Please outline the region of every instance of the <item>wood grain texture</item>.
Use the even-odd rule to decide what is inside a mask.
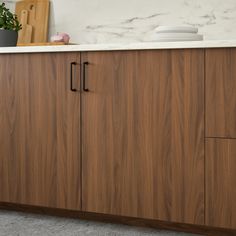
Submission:
[[[48,25],[49,19],[50,5],[50,1],[48,0],[24,0],[22,1],[17,1],[16,3],[15,12],[17,15],[20,21],[21,21],[21,15],[23,10],[29,11],[28,12],[28,24],[32,26],[32,34],[31,41],[29,42],[36,43],[40,43],[47,42],[48,40]],[[19,38],[18,43],[26,43],[24,42],[24,38],[20,37]]]
[[[229,228],[236,229],[236,190],[235,186],[236,182],[236,140],[230,139],[231,140],[223,139],[206,139],[206,224],[210,226]]]
[[[74,93],[70,91],[70,62],[75,61],[80,61],[80,54],[53,53],[51,54],[43,53],[41,54],[18,54],[0,55],[0,170],[0,201],[7,202],[62,208],[75,209],[79,210],[81,206],[80,190],[80,93]],[[77,67],[77,71],[78,79],[80,74],[79,67]]]
[[[90,63],[87,71],[86,84],[91,91],[82,95],[82,182],[82,210],[86,211],[125,216],[129,216],[186,223],[204,224],[204,50],[157,50],[153,51],[99,52],[82,53],[82,60]]]
[[[31,43],[32,38],[33,26],[28,24],[28,11],[26,10],[22,10],[21,13],[21,17],[20,22],[22,26],[22,28],[19,32],[18,37],[18,42],[25,43]]]
[[[236,138],[236,49],[232,48],[228,49],[224,48],[225,49],[206,49],[206,137],[217,137]]]

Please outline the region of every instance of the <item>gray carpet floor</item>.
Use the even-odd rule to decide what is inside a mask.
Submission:
[[[151,229],[134,227],[127,226],[86,221],[77,219],[62,218],[58,217],[45,216],[34,214],[28,214],[16,212],[0,211],[0,236],[189,236],[194,234],[179,233],[175,232],[159,231]]]

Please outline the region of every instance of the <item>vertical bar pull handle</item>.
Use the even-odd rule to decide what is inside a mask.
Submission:
[[[76,92],[78,90],[74,88],[73,85],[74,70],[73,69],[75,65],[76,67],[77,63],[75,62],[71,62],[70,65],[70,89],[72,92]]]
[[[88,92],[90,91],[88,90],[90,89],[86,88],[86,68],[89,64],[89,62],[84,62],[83,65],[83,91]]]

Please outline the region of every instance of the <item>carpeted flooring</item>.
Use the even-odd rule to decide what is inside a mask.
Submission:
[[[43,216],[35,214],[29,214],[14,212],[2,211],[1,209],[0,214],[0,236],[189,236],[193,234],[189,234],[179,233],[175,232],[159,231],[151,229],[134,227],[119,225],[94,222],[87,221],[76,219],[63,218],[47,216]]]

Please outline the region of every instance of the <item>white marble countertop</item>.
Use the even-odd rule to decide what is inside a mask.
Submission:
[[[52,46],[32,46],[10,47],[0,47],[0,54],[13,53],[26,53],[49,52],[71,52],[94,51],[104,51],[127,50],[140,50],[157,49],[155,50],[162,49],[176,49],[199,48],[219,48],[236,47],[236,40],[214,40],[210,41],[199,41],[177,42],[152,42],[132,43],[128,43],[106,44],[92,44],[74,45]]]

